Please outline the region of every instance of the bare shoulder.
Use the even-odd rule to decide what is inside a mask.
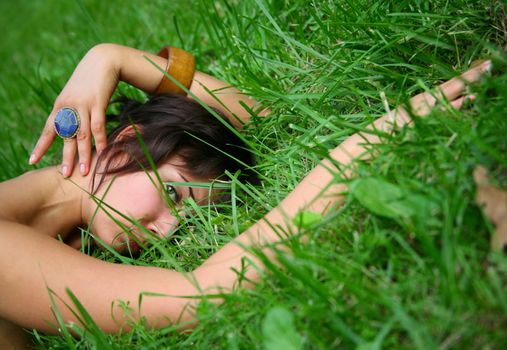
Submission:
[[[41,169],[30,171],[12,179],[0,183],[0,198],[3,198],[0,202],[0,219],[17,222],[23,224],[29,224],[32,219],[37,215],[43,205],[44,200],[56,182],[55,179],[55,167]]]

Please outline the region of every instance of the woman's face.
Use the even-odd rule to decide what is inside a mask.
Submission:
[[[176,212],[181,206],[183,200],[191,197],[198,203],[205,202],[209,196],[209,190],[205,188],[200,188],[184,186],[174,186],[159,183],[155,174],[151,172],[138,172],[110,178],[101,185],[94,197],[104,202],[103,209],[98,209],[91,223],[91,227],[93,234],[106,244],[121,252],[131,251],[136,253],[139,249],[136,239],[143,243],[147,240],[146,234],[127,218],[133,219],[157,236],[162,237],[167,235],[174,231],[178,223]],[[174,182],[208,182],[211,180],[196,178],[185,172],[182,161],[174,156],[157,170],[163,183]],[[168,198],[173,199],[176,210],[171,209],[165,200]],[[125,233],[121,226],[129,227],[131,234]],[[167,194],[165,198],[162,190]]]

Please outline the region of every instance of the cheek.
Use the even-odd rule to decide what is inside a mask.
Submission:
[[[111,198],[106,198],[106,202],[118,210],[123,214],[139,219],[160,210],[163,204],[162,197],[152,182],[148,179],[146,175],[144,174],[129,179],[128,177],[118,179],[118,183],[114,183],[111,189]]]
[[[153,185],[144,188],[134,187],[124,190],[120,192],[116,192],[111,188],[104,201],[114,209],[99,209],[92,223],[91,229],[93,233],[107,244],[114,245],[114,242],[123,236],[121,226],[117,223],[130,227],[133,225],[129,218],[141,221],[143,225],[157,218],[164,204],[162,199]],[[116,212],[123,214],[126,218]]]
[[[137,219],[145,218],[146,219],[151,219],[154,215],[160,211],[163,206],[163,202],[159,195],[155,192],[156,193],[148,193],[140,195],[134,195],[127,200],[129,201],[125,203],[125,210],[124,214],[135,217]]]

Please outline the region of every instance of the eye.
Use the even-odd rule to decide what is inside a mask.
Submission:
[[[180,198],[180,196],[178,192],[176,191],[175,187],[169,184],[164,184],[164,187],[166,192],[168,196],[174,203],[178,203]]]

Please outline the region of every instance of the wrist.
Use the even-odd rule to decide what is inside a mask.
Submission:
[[[174,79],[170,79],[165,75],[164,75],[155,91],[156,94],[173,93],[185,95],[192,84],[195,71],[195,59],[193,55],[186,51],[172,46],[165,46],[157,55],[167,60],[167,64],[165,70],[168,76],[172,77]]]
[[[122,63],[121,46],[116,44],[106,43],[96,44],[92,49],[91,48],[88,54],[94,56],[97,60],[103,64],[105,64],[109,72],[110,72],[115,76],[120,77],[122,68]]]

